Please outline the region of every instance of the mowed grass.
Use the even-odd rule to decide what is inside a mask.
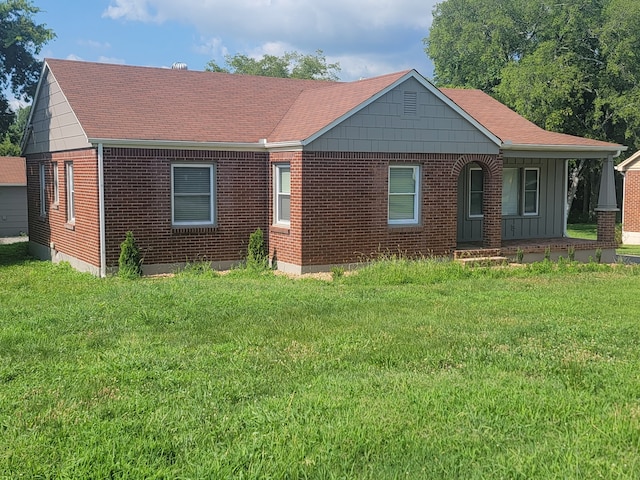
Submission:
[[[311,478],[420,479],[640,478],[640,272],[639,267],[540,263],[532,266],[466,269],[450,263],[394,260],[378,263],[355,274],[326,281],[235,271],[227,275],[183,273],[170,278],[99,279],[73,271],[67,266],[26,260],[23,245],[0,246],[0,478]]]
[[[567,236],[574,238],[582,238],[590,240],[597,240],[597,224],[567,224]],[[640,256],[640,245],[628,245],[620,244],[616,250],[616,253],[622,255],[629,255]]]

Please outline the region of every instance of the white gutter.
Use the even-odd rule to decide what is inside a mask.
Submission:
[[[628,147],[624,146],[612,147],[614,146],[598,146],[576,145],[559,145],[537,144],[514,144],[508,141],[507,141],[502,144],[502,150],[515,151],[532,151],[555,152],[594,152],[611,153],[615,152],[614,157],[619,156],[622,152],[627,150]]]
[[[99,227],[100,259],[100,275],[102,278],[106,277],[106,245],[105,212],[104,189],[104,164],[103,143],[98,143],[98,180],[99,202]]]
[[[117,147],[148,148],[185,149],[243,151],[267,150],[267,146],[266,139],[255,143],[241,142],[204,142],[182,141],[157,140],[133,139],[88,138],[89,143],[96,145],[105,145]]]
[[[568,236],[567,230],[568,216],[568,183],[569,163],[570,159],[566,159],[564,167],[564,195],[563,224],[563,238]]]

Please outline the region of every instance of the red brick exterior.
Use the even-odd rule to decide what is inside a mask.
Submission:
[[[604,244],[615,244],[616,211],[608,211],[597,211],[597,241]]]
[[[640,170],[627,170],[625,173],[624,186],[623,209],[623,228],[625,232],[640,232]]]
[[[276,253],[278,261],[305,266],[353,263],[369,260],[381,254],[401,254],[410,256],[449,255],[456,247],[457,193],[458,176],[467,163],[476,162],[486,170],[486,191],[498,187],[496,193],[485,195],[486,226],[485,235],[488,243],[500,246],[501,230],[501,157],[482,155],[384,154],[330,152],[271,154],[271,163],[287,162],[291,164],[291,227],[287,230],[276,227],[270,228],[270,252]],[[388,167],[395,164],[421,165],[421,199],[420,224],[415,226],[389,226],[388,221]]]
[[[144,259],[146,265],[176,263],[199,260],[215,262],[237,261],[245,257],[249,235],[258,228],[266,231],[269,202],[267,184],[268,167],[266,153],[183,150],[159,150],[116,148],[104,148],[106,250],[107,266],[112,267],[117,265],[121,243],[129,229],[133,232]],[[171,163],[181,163],[215,164],[216,225],[202,228],[173,227],[171,221]]]
[[[99,243],[99,206],[97,152],[92,149],[29,156],[27,160],[28,208],[29,222],[29,240],[49,248],[53,244],[55,250],[66,254],[96,267],[100,266]],[[65,176],[65,162],[73,162],[74,185],[75,223],[70,225],[67,221],[67,196]],[[46,173],[46,216],[40,216],[40,193],[39,164],[44,164]],[[53,162],[57,162],[58,168],[59,203],[54,205]]]
[[[459,175],[467,164],[474,162],[483,168],[485,181],[483,236],[485,248],[501,248],[501,206],[502,160],[500,155],[404,154],[322,152],[234,152],[121,148],[105,147],[103,152],[104,176],[106,264],[110,269],[117,266],[121,243],[127,231],[133,231],[147,266],[202,260],[213,262],[233,262],[244,258],[249,235],[259,227],[265,231],[270,253],[277,261],[304,268],[366,261],[383,254],[400,254],[410,256],[451,255],[456,247],[457,191]],[[28,158],[30,228],[33,241],[46,246],[53,242],[57,250],[95,266],[100,267],[97,150],[90,149]],[[216,175],[216,225],[209,227],[173,227],[171,221],[171,164],[182,163],[214,164]],[[388,225],[388,166],[397,164],[420,165],[420,192],[421,198],[419,224],[414,226]],[[273,165],[287,162],[291,168],[291,217],[288,229],[273,225]],[[47,216],[40,218],[38,163],[44,162],[50,176],[52,159],[59,163],[60,204],[57,209],[49,206]],[[75,226],[66,225],[64,161],[74,161],[76,217]],[[53,200],[53,181],[47,176],[48,204]]]

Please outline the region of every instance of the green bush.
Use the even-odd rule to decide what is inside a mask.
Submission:
[[[118,276],[125,278],[137,278],[141,276],[142,272],[142,258],[134,237],[133,232],[127,231],[125,240],[120,245],[121,248],[119,260],[119,265]]]
[[[255,270],[266,270],[268,267],[268,257],[264,241],[264,236],[262,230],[259,228],[251,234],[249,240],[247,251],[247,255],[246,264],[247,268]]]

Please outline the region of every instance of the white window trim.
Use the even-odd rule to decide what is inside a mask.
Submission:
[[[522,216],[539,216],[540,192],[540,168],[537,167],[533,168],[528,167],[523,169],[522,188]],[[525,206],[527,189],[526,188],[526,171],[536,171],[536,199],[535,212],[526,212]]]
[[[75,202],[74,171],[73,162],[65,162],[65,178],[66,200],[66,210],[67,222],[71,223],[75,222]]]
[[[281,193],[281,177],[280,173],[281,169],[285,168],[289,168],[290,178],[291,180],[291,167],[289,163],[285,164],[274,164],[274,209],[273,207],[274,214],[274,225],[290,226],[290,220],[285,220],[281,219],[280,204],[280,198],[287,195],[291,206],[291,192],[287,193]]]
[[[208,226],[215,225],[216,217],[216,212],[215,208],[216,204],[215,199],[216,190],[215,186],[216,174],[214,164],[205,164],[173,163],[171,166],[171,190],[170,194],[171,198],[171,217],[172,225],[177,227],[190,226]],[[174,186],[174,168],[209,168],[210,182],[210,189],[209,193],[210,197],[210,218],[206,221],[175,221],[175,216],[174,201],[175,197]]]
[[[420,210],[421,172],[420,165],[403,165],[399,164],[397,165],[389,165],[388,176],[388,197],[387,206],[388,216],[387,220],[389,225],[418,225],[420,217]],[[408,193],[391,193],[391,184],[390,180],[391,176],[391,169],[408,168],[413,169],[413,174],[416,180],[415,185],[415,190],[413,194],[414,198],[414,217],[410,219],[389,219],[389,206],[390,198],[395,195],[408,195]]]
[[[45,164],[41,163],[39,165],[39,183],[40,215],[45,216],[47,212],[46,205],[46,175]]]
[[[469,219],[480,219],[484,217],[483,213],[477,214],[471,214],[472,208],[471,209],[472,194],[472,171],[479,171],[483,173],[482,180],[483,180],[482,191],[483,204],[484,204],[484,173],[481,167],[469,167],[468,184],[468,202],[467,209]],[[481,210],[483,210],[484,205],[481,206]]]
[[[58,206],[59,202],[59,182],[58,175],[59,173],[58,168],[58,164],[59,163],[55,162],[51,165],[53,166],[52,171],[53,178],[54,196],[54,205]]]

